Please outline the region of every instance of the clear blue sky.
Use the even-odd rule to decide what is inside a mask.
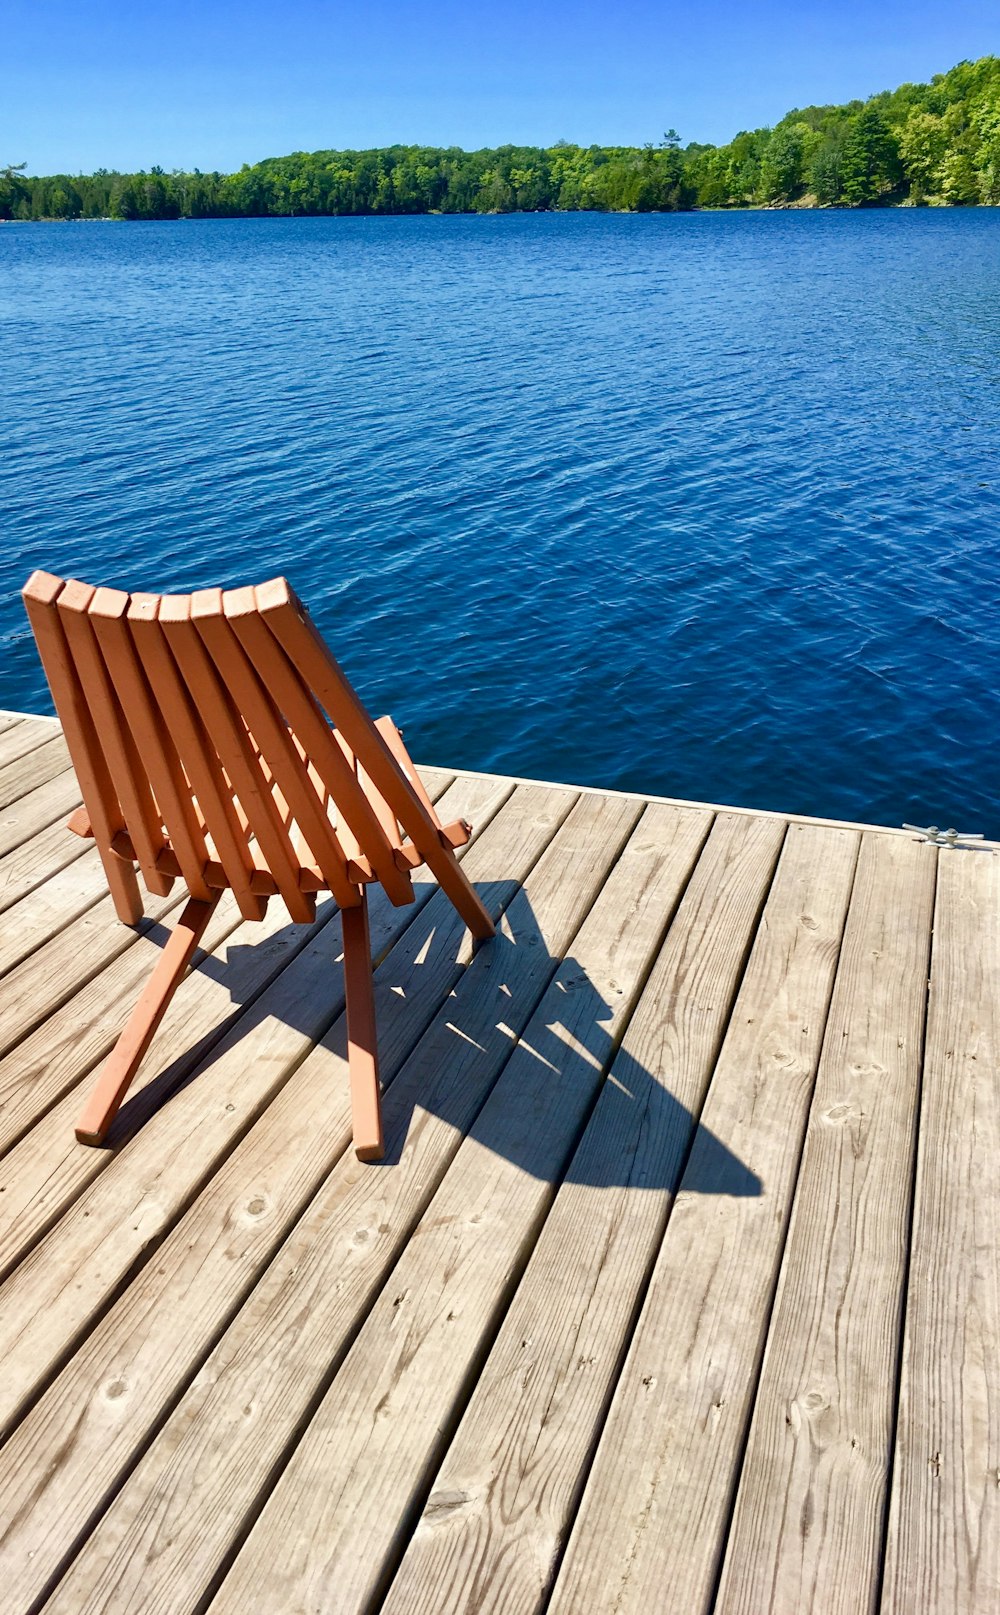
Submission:
[[[772,123],[793,105],[841,101],[928,77],[964,58],[1000,52],[1000,6],[993,0],[613,0],[465,0],[282,0],[174,0],[170,5],[131,0],[6,0],[1,34],[0,163],[26,160],[32,173],[160,166],[225,170],[285,151],[411,142],[472,147],[511,142],[643,143],[672,125],[687,140],[726,141],[740,129]]]

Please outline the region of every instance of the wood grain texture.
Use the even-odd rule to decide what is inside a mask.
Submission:
[[[336,1604],[342,1614],[368,1607],[399,1548],[468,1380],[493,1332],[497,1312],[531,1249],[542,1219],[708,829],[708,815],[675,815],[640,823],[613,862],[637,815],[628,804],[584,799],[562,832],[579,838],[573,863],[578,900],[591,909],[526,1026],[503,1016],[520,1039],[374,1308],[215,1601],[219,1610]],[[332,1442],[340,1452],[349,1486],[314,1487]],[[304,1492],[312,1500],[304,1512],[298,1502]]]
[[[99,858],[91,849],[35,888],[18,902],[0,928],[0,975],[6,973],[98,902],[107,892],[107,885]]]
[[[596,1438],[697,1119],[785,830],[779,823],[725,816],[716,821],[627,1029],[625,1038],[442,1467],[382,1611],[384,1615],[438,1615],[461,1610],[527,1615],[543,1607],[588,1457]],[[642,822],[647,833],[673,810],[652,807]]]
[[[0,1453],[0,1515],[17,1521],[0,1543],[0,1553],[12,1572],[10,1594],[29,1603],[58,1566],[92,1513],[128,1469],[217,1338],[218,1333],[350,1140],[350,1127],[342,1019],[312,1053],[213,1178],[158,1252],[156,1261],[112,1309]],[[430,966],[426,946],[447,915],[433,881],[425,883],[422,924],[404,929],[406,913],[392,909],[401,938],[381,966],[384,976],[405,990],[391,993],[386,1007],[393,1020],[388,1076],[398,1068],[462,968],[444,949]],[[550,814],[508,816],[487,833],[493,811],[509,793],[493,784],[461,792],[482,825],[479,868],[532,862],[568,808],[561,797]],[[31,1512],[22,1513],[19,1502],[42,1456],[57,1453],[42,1491],[34,1491]],[[127,1519],[142,1486],[125,1494],[96,1547],[100,1551]],[[461,922],[456,919],[452,941],[461,943]],[[151,1598],[154,1575],[151,1571],[143,1595]],[[68,1425],[76,1432],[71,1444],[64,1439]]]
[[[65,767],[50,780],[30,790],[24,795],[0,810],[0,856],[5,856],[57,821],[64,821],[81,802],[81,795],[76,776],[70,768]],[[67,838],[74,841],[78,840],[67,832]]]
[[[882,1610],[888,1615],[909,1615],[914,1609],[944,1615],[992,1615],[1000,1606],[1000,1236],[996,1193],[1000,1139],[1000,855],[949,851],[940,856],[899,1414]]]
[[[549,1607],[555,1613],[613,1609],[623,1615],[651,1610],[689,1615],[709,1609],[727,1525],[735,1465],[743,1440],[780,1257],[860,839],[855,833],[794,825],[789,831],[642,1311]]]
[[[144,1057],[181,983],[195,959],[221,897],[221,891],[209,903],[190,898],[174,922],[156,965],[144,987],[108,1059],[103,1065],[95,1083],[90,1089],[75,1125],[75,1136],[80,1142],[94,1146],[102,1145]]]
[[[910,1205],[937,851],[896,837],[864,836],[802,1159],[789,1233],[716,1609],[722,1615],[820,1609],[827,1615],[862,1615],[877,1608],[881,1574],[882,1542],[895,1419],[896,1375],[907,1259]]]
[[[34,834],[25,842],[0,857],[0,915],[5,912],[64,868],[87,853],[87,844],[67,830],[64,823],[60,821]]]
[[[241,1016],[220,1036],[217,1028],[209,1035],[207,1056],[191,1072],[192,996],[212,980],[209,970],[193,971],[154,1041],[136,1091],[117,1122],[104,1154],[75,1145],[65,1172],[75,1193],[69,1240],[59,1224],[24,1253],[19,1267],[0,1292],[0,1340],[7,1370],[0,1388],[0,1429],[14,1423],[77,1336],[101,1314],[111,1293],[185,1209],[191,1198],[343,1007],[338,921],[328,901],[323,919],[304,933],[290,928],[279,934],[286,946],[282,965],[295,958],[295,972],[282,968],[254,1001],[249,1027]],[[372,911],[373,944],[381,949],[404,929],[413,911],[394,911],[380,896]],[[158,1073],[180,1054],[185,1063],[165,1090]],[[24,1241],[34,1201],[12,1225],[12,1236]],[[22,1145],[3,1162],[5,1169],[28,1153]],[[51,1200],[50,1176],[39,1187],[42,1199]],[[89,1283],[80,1285],[76,1272],[86,1264]],[[230,984],[223,979],[222,993],[228,1000]],[[194,1080],[204,1065],[205,1081]],[[186,1078],[178,1093],[173,1084]]]
[[[64,1606],[127,1607],[139,1588],[151,1608],[190,1607],[260,1505],[260,1486],[297,1432],[310,1404],[342,1355],[437,1184],[510,1047],[510,1036],[496,1026],[498,1004],[514,1026],[526,1017],[553,971],[546,949],[525,946],[514,959],[508,940],[524,930],[525,909],[536,914],[554,944],[578,901],[566,887],[567,856],[558,836],[541,858],[536,855],[559,827],[571,803],[562,793],[532,792],[515,819],[513,842],[495,844],[491,880],[477,880],[479,895],[509,901],[504,968],[498,979],[496,947],[462,953],[468,967],[387,1090],[385,1112],[391,1168],[373,1168],[345,1155],[220,1343],[58,1595]],[[423,969],[439,972],[437,931],[453,914],[444,899],[434,901],[405,960],[380,973],[395,999],[413,997]],[[325,1041],[302,1067],[316,1096],[345,1054]],[[510,869],[517,870],[534,837],[536,857],[522,889],[511,892]],[[346,1144],[346,1109],[341,1110],[342,1137]]]
[[[39,786],[47,783],[70,767],[69,753],[61,734],[57,733],[23,756],[0,769],[0,808],[6,808]]]
[[[242,1555],[259,1552],[271,1492],[292,1524],[269,1558],[306,1551],[325,1564],[359,1549],[321,1608],[380,1607],[382,1615],[673,1610],[975,1612],[1000,1608],[996,1473],[1000,1292],[992,1185],[1000,1134],[996,1080],[1000,877],[991,853],[942,853],[892,1496],[886,1520],[887,1461],[901,1312],[916,1051],[931,850],[900,834],[865,833],[811,1101],[820,978],[837,955],[832,909],[852,856],[832,830],[793,858],[793,825],[748,964],[745,948],[786,820],[737,812],[716,820],[620,1044],[610,966],[603,1011],[588,1005],[575,943],[553,960],[552,926],[575,932],[581,882],[606,893],[618,861],[595,872],[588,844],[562,839],[579,793],[459,775],[441,808],[483,822],[478,803],[507,798],[470,873],[504,923],[500,939],[479,952],[422,874],[415,916],[384,911],[372,927],[389,1152],[385,1167],[362,1166],[351,1154],[335,916],[315,929],[243,924],[228,895],[104,1152],[77,1149],[70,1134],[82,1087],[118,1031],[163,936],[160,923],[89,965],[50,948],[101,905],[69,919],[94,848],[62,828],[80,793],[67,768],[0,810],[1,1015],[22,1013],[7,984],[39,994],[26,967],[43,963],[51,1002],[0,1060],[0,1389],[0,1532],[4,1614],[125,1615],[248,1606],[295,1615],[297,1577],[274,1604],[267,1575],[238,1584]],[[645,922],[629,902],[591,913],[595,948]],[[599,802],[639,812],[640,799],[586,792],[576,824]],[[85,977],[63,1000],[62,961]],[[373,1446],[355,1462],[364,1417]]]
[[[51,725],[28,719],[18,721],[9,719],[0,719],[0,780],[2,780],[2,770],[9,764],[19,759],[55,737]]]
[[[30,1033],[19,1040],[0,1060],[0,1153],[5,1152],[72,1087],[109,1051],[143,983],[154,966],[166,936],[171,915],[184,900],[180,890],[157,922],[133,935],[131,945],[103,966],[59,1008],[54,1010]],[[236,922],[228,906],[217,918],[209,947],[214,947]],[[50,1169],[55,1162],[50,1150],[58,1148],[58,1139],[54,1134],[45,1147]]]
[[[148,935],[140,935],[126,952],[105,968],[0,1061],[0,1153],[7,1150],[43,1116],[46,1121],[22,1143],[0,1173],[5,1198],[0,1199],[0,1268],[10,1257],[9,1243],[15,1229],[23,1251],[52,1219],[59,1199],[64,1205],[105,1163],[84,1162],[71,1137],[75,1096],[58,1116],[50,1109],[107,1055],[153,965],[167,930],[156,925]],[[148,1071],[162,1058],[179,1082],[206,1049],[199,1044],[247,1007],[306,938],[289,928],[279,907],[256,929],[236,942],[238,965],[227,961],[221,991],[195,1015],[195,1001],[186,995],[174,1034],[165,1029],[147,1061]],[[211,954],[239,923],[233,904],[224,898],[206,937],[205,950]],[[492,781],[472,789],[472,800],[496,800],[498,786]],[[427,778],[435,791],[446,789],[449,776],[432,772]],[[470,800],[470,786],[463,783],[456,800]],[[217,964],[210,969],[214,980],[221,980]],[[179,889],[176,904],[184,899]]]
[[[587,786],[587,794],[641,800],[651,804],[698,809],[743,816],[776,820],[785,826],[792,823],[816,826],[822,828],[848,829],[870,834],[884,834],[911,839],[921,839],[900,826],[875,825],[861,821],[850,821],[775,810],[744,807],[729,803],[704,802],[655,794],[644,794],[601,787]],[[577,790],[581,787],[512,775],[504,776],[514,784],[529,783],[542,784],[556,789]],[[457,768],[453,770],[458,778],[478,779],[491,777],[482,771]],[[1000,849],[1000,843],[986,841],[985,847]]]
[[[148,932],[173,906],[173,898],[148,897],[145,915],[134,928],[122,924],[116,913],[112,897],[105,895],[69,924],[65,926],[6,975],[0,1005],[0,1057],[10,1051],[40,1023],[74,996],[102,967],[133,945],[137,934]]]

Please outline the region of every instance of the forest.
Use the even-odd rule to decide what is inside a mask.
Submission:
[[[166,172],[156,167],[133,175],[101,169],[90,175],[30,176],[25,163],[0,168],[0,220],[165,220],[185,218],[460,213],[578,210],[643,212],[756,207],[862,207],[896,205],[1000,205],[1000,58],[991,56],[960,64],[923,85],[910,84],[838,106],[813,106],[791,111],[772,127],[738,133],[727,145],[682,144],[674,130],[641,148],[586,146],[561,141],[550,147],[505,146],[481,151],[402,145],[377,150],[300,152],[243,166],[237,173]]]

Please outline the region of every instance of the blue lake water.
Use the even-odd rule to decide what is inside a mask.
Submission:
[[[33,566],[139,589],[178,590],[289,575],[370,707],[392,711],[422,761],[885,823],[912,818],[1000,835],[1000,210],[295,220],[0,227],[0,386],[4,403],[0,706],[50,710],[17,592]]]

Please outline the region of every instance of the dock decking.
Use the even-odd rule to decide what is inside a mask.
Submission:
[[[136,932],[115,921],[95,852],[62,828],[79,797],[59,729],[48,720],[1,714],[0,726],[0,1601],[4,1612],[166,1612],[577,1615],[990,1612],[1000,1609],[1000,862],[997,851],[940,851],[904,834],[422,769],[445,818],[467,815],[477,827],[463,862],[500,926],[475,956],[453,909],[418,872],[414,907],[371,903],[388,1149],[385,1165],[361,1165],[351,1150],[338,918],[328,900],[312,926],[292,926],[276,899],[262,924],[245,924],[226,896],[103,1150],[75,1143],[73,1119],[162,943],[182,891],[154,901]]]

